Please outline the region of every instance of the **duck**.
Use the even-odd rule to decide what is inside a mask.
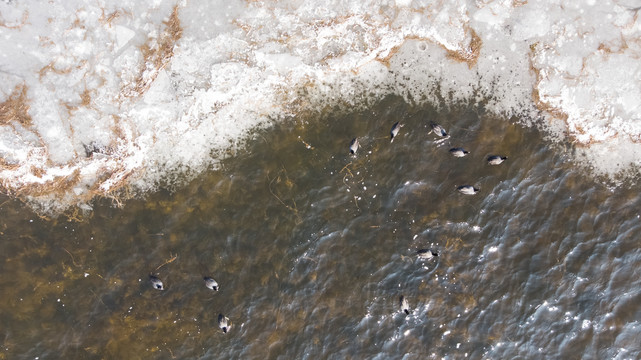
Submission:
[[[157,277],[151,274],[149,275],[149,279],[153,287],[158,290],[164,290],[164,286],[162,281]]]
[[[359,147],[359,142],[357,138],[353,138],[350,143],[349,149],[351,154],[355,155]]]
[[[428,260],[438,256],[438,253],[430,249],[419,249],[418,251],[417,249],[417,254],[420,259],[423,259]]]
[[[401,310],[405,312],[408,316],[410,314],[409,305],[407,300],[402,294],[399,299],[399,302]]]
[[[231,326],[228,318],[221,313],[218,316],[218,324],[220,329],[222,329],[223,333],[227,333],[229,329]]]
[[[469,151],[459,147],[455,148],[451,148],[449,151],[453,156],[458,157],[463,157],[469,154]]]
[[[400,128],[404,125],[399,123],[401,122],[396,122],[392,127],[390,132],[391,138],[390,142],[393,142],[394,138],[398,135]]]
[[[430,125],[432,130],[431,131],[435,134],[440,137],[447,137],[448,135],[444,128],[440,125],[434,122],[431,122]]]
[[[479,190],[479,189],[471,185],[464,185],[460,186],[456,189],[461,193],[467,195],[472,195],[476,194]]]
[[[493,165],[498,165],[505,161],[507,158],[507,156],[494,155],[490,155],[487,159],[488,164]]]
[[[204,277],[203,277],[205,284],[206,287],[212,290],[217,291],[219,290],[219,284],[213,278],[206,276]]]

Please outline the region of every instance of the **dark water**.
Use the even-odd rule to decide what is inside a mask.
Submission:
[[[389,99],[370,110],[353,114],[328,116],[320,121],[292,120],[263,133],[243,152],[223,162],[223,169],[205,174],[173,193],[163,191],[126,203],[123,209],[112,208],[107,201],[97,203],[93,214],[83,221],[42,220],[16,202],[5,199],[1,207],[0,359],[207,359],[211,358],[276,359],[409,359],[442,358],[535,359],[539,358],[632,359],[641,358],[641,247],[638,242],[640,197],[632,185],[609,190],[571,163],[567,154],[543,140],[539,132],[465,108],[437,114],[432,108],[413,108],[396,99]],[[443,141],[428,133],[429,119],[441,123],[452,135]],[[417,260],[415,250],[430,247],[440,254],[435,260]],[[219,312],[229,316],[233,326],[226,335],[216,326]],[[510,156],[501,166],[487,166],[485,156],[496,153]],[[456,193],[456,185],[474,184],[481,191],[472,197]],[[153,271],[165,282],[166,291],[154,291],[147,277]],[[218,293],[205,288],[202,275],[212,275],[222,287]],[[451,146],[464,146],[472,154],[456,159],[447,152]],[[348,155],[348,143],[354,135],[360,138],[361,147],[355,157]],[[399,119],[404,125],[394,143],[389,142],[389,129]],[[406,315],[398,308],[400,294],[408,298],[411,314]]]

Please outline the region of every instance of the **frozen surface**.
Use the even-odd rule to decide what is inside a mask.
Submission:
[[[37,3],[0,0],[0,149],[0,178],[5,191],[22,196],[43,212],[56,212],[72,206],[88,207],[94,196],[116,196],[124,186],[142,192],[216,166],[217,161],[237,147],[256,129],[302,111],[312,111],[336,105],[364,106],[388,94],[399,94],[414,103],[448,104],[484,101],[488,110],[508,117],[520,115],[525,123],[543,128],[551,139],[575,141],[580,147],[576,160],[600,176],[636,176],[641,160],[641,27],[638,15],[641,1],[360,1],[72,1]]]

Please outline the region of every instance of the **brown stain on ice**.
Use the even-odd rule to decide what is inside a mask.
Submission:
[[[394,56],[407,40],[417,40],[426,41],[438,45],[446,51],[446,56],[450,59],[459,62],[466,63],[470,69],[475,66],[479,58],[483,43],[481,38],[469,24],[469,22],[462,25],[469,40],[468,44],[460,44],[461,49],[451,49],[441,42],[432,38],[423,38],[415,35],[405,36],[403,42],[391,49],[389,53],[383,58],[377,58],[378,61],[389,67],[390,61]],[[428,8],[422,9],[411,9],[410,11],[430,18],[434,15],[427,13]],[[528,2],[521,0],[513,0],[518,6]],[[390,17],[387,26],[393,28],[392,24],[395,19]],[[450,22],[451,27],[455,25]]]
[[[539,110],[547,113],[557,118],[566,122],[568,118],[568,115],[557,108],[551,105],[545,101],[541,99],[540,94],[538,89],[538,85],[540,81],[539,76],[539,70],[534,69],[537,79],[536,84],[532,90],[532,99],[535,105]]]
[[[32,183],[19,188],[16,195],[20,197],[25,196],[39,196],[51,194],[53,193],[62,194],[66,193],[71,190],[80,179],[80,170],[76,169],[73,173],[65,176],[59,176],[49,181],[41,183]]]
[[[161,70],[165,68],[171,60],[174,54],[174,48],[177,42],[181,39],[183,30],[181,26],[179,15],[179,8],[177,4],[173,10],[167,21],[164,21],[165,28],[157,40],[150,39],[144,44],[139,47],[143,57],[143,64],[140,72],[134,82],[123,89],[122,94],[126,97],[133,97],[138,96],[145,92],[151,85]]]
[[[593,135],[589,134],[590,129],[587,129],[579,124],[569,122],[569,115],[558,108],[545,101],[541,96],[538,89],[545,76],[540,69],[536,68],[533,60],[536,55],[537,47],[542,46],[546,46],[538,43],[534,43],[530,45],[530,69],[535,75],[535,84],[532,90],[532,99],[537,109],[548,114],[553,118],[560,120],[567,126],[566,135],[571,139],[573,143],[580,147],[588,147],[593,144],[608,142],[607,140],[597,139]],[[624,54],[630,47],[629,42],[640,43],[635,39],[626,39],[622,33],[618,41],[612,41],[608,43],[600,43],[595,54],[594,52],[590,57],[599,56],[608,57],[615,54]],[[625,135],[632,142],[637,143],[641,142],[641,138],[637,135],[622,133],[608,125],[603,127],[601,131],[611,133],[608,138],[617,138]],[[589,71],[586,63],[589,57],[582,57],[581,77]],[[602,109],[599,113],[594,115],[597,118],[606,119],[610,119],[610,115],[607,114],[608,109]],[[579,137],[585,138],[587,134],[587,140],[579,140]],[[638,14],[633,17],[635,23]]]
[[[65,68],[63,69],[57,68],[55,63],[51,62],[45,66],[40,69],[38,74],[41,79],[45,76],[50,72],[54,73],[58,75],[64,75],[69,74],[73,71],[72,67]]]
[[[5,179],[0,182],[0,187],[2,191],[23,201],[27,201],[31,198],[62,199],[70,194],[72,190],[82,179],[80,169],[75,169],[71,174],[53,177],[51,180],[39,182],[12,184]],[[32,118],[29,113],[28,87],[23,83],[15,87],[11,93],[0,105],[0,126],[8,126],[15,127],[19,124],[24,128],[32,126]],[[75,197],[79,202],[88,201],[97,196],[109,197],[117,204],[121,204],[122,199],[131,197],[127,190],[125,184],[130,174],[122,175],[123,170],[105,169],[105,175],[84,193]],[[98,188],[106,179],[114,176],[120,176],[120,182],[107,193]],[[46,169],[39,166],[27,165],[29,173],[37,178],[42,179],[48,175]],[[16,170],[25,164],[11,162],[0,156],[0,170]],[[91,103],[91,91],[86,89],[80,96],[80,104],[88,108]],[[66,211],[70,214],[79,212],[77,207],[69,206]],[[113,150],[107,147],[104,152],[108,153]],[[39,212],[37,208],[33,211]]]
[[[32,119],[29,113],[29,109],[30,107],[27,96],[27,87],[24,83],[20,85],[17,85],[9,96],[4,102],[0,104],[0,125],[8,125],[12,122],[17,122],[23,126],[28,128],[32,123]]]
[[[19,23],[15,24],[7,24],[4,19],[3,20],[0,13],[0,27],[3,27],[9,29],[20,29],[26,24],[29,17],[29,13],[26,9],[23,13],[22,18]]]
[[[7,162],[4,158],[0,157],[0,169],[5,170],[14,170],[19,168],[20,166],[19,164],[15,164],[13,163]],[[9,187],[2,185],[6,190]]]
[[[105,14],[105,10],[103,7],[101,10],[101,15],[98,20],[101,24],[106,25],[112,26],[112,22],[119,17],[123,15],[127,15],[131,17],[133,15],[132,14],[126,11],[120,9],[113,12],[109,14]]]
[[[470,37],[470,41],[468,45],[462,49],[458,50],[451,50],[446,48],[447,56],[449,58],[459,62],[465,62],[470,69],[475,66],[478,60],[483,43],[481,39],[477,34],[471,27],[467,27],[466,30]]]
[[[435,42],[433,39],[416,36],[406,36],[401,44],[394,47],[383,57],[382,56],[375,59],[389,68],[391,60],[398,52],[403,45],[409,40],[424,41],[438,45],[446,51],[446,56],[450,59],[459,62],[466,63],[470,69],[474,67],[478,60],[483,43],[481,39],[472,28],[466,28],[469,34],[470,40],[468,45],[462,49],[458,50],[453,50],[449,49],[443,44],[439,42]]]
[[[397,45],[390,49],[386,56],[382,57],[377,57],[376,60],[384,65],[389,69],[391,65],[391,61],[405,43],[409,40],[420,40],[430,42],[432,41],[430,39],[422,38],[415,36],[406,36],[401,44]]]
[[[569,115],[543,99],[539,91],[539,87],[542,81],[544,81],[544,75],[534,64],[534,59],[537,46],[542,46],[538,43],[534,43],[530,45],[529,66],[530,70],[535,76],[535,85],[532,87],[531,96],[532,101],[537,109],[541,112],[547,114],[552,118],[562,121],[566,126],[567,130]],[[566,134],[577,146],[585,146],[590,144],[594,141],[592,139],[586,143],[577,141],[577,135],[585,135],[586,131],[580,127],[576,127],[572,132],[566,130]]]
[[[544,79],[544,76],[539,69],[534,66],[533,60],[538,43],[530,44],[530,69],[535,75],[535,83],[532,89],[531,96],[533,102],[536,108],[543,113],[547,114],[554,119],[562,121],[566,126],[566,134],[576,146],[588,146],[592,144],[602,142],[595,139],[590,135],[588,141],[579,141],[578,136],[586,135],[587,131],[582,127],[575,124],[573,129],[571,131],[567,129],[570,125],[568,121],[569,115],[561,110],[561,109],[552,105],[541,97],[539,90],[539,86]]]
[[[85,88],[83,92],[80,95],[81,103],[80,105],[84,107],[89,107],[92,101],[91,95],[92,91],[86,88]]]
[[[46,173],[46,171],[40,167],[35,167],[37,166],[32,165],[30,170],[33,175],[39,178],[42,178]]]

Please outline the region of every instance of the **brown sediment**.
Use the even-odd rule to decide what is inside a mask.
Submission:
[[[454,51],[446,48],[442,45],[447,52],[447,57],[454,60],[467,63],[470,69],[475,66],[478,60],[482,46],[482,41],[475,31],[470,27],[466,26],[466,32],[468,32],[470,36],[470,40],[469,44],[466,48],[459,50]]]
[[[436,42],[436,44],[442,47],[446,52],[447,57],[455,61],[467,63],[470,69],[475,66],[478,60],[482,46],[482,40],[472,28],[466,27],[467,31],[470,35],[470,40],[469,44],[466,48],[459,50],[453,50],[449,49],[440,43]],[[392,48],[386,56],[382,58],[376,58],[376,60],[388,67],[390,66],[390,61],[398,52],[407,40],[411,40],[424,41],[434,43],[434,41],[430,39],[417,36],[405,36],[403,43]]]
[[[405,45],[405,43],[409,40],[423,41],[428,42],[434,42],[430,39],[417,36],[410,35],[405,37],[404,38],[402,43],[398,45],[391,48],[389,52],[386,56],[381,58],[377,56],[376,60],[384,65],[389,68],[391,59],[397,54],[401,47]]]
[[[121,117],[116,114],[112,114],[110,115],[113,120],[113,124],[110,128],[116,139],[125,139],[125,134],[121,126]],[[114,149],[116,148],[116,145],[113,145]]]
[[[244,23],[242,23],[237,19],[233,19],[231,22],[231,24],[236,26],[238,27],[246,33],[244,34],[248,34],[252,29],[253,28],[249,25]]]
[[[134,197],[135,195],[131,190],[131,188],[127,179],[133,174],[133,170],[121,170],[111,171],[100,180],[95,182],[94,186],[89,190],[88,200],[96,196],[98,196],[110,199],[115,206],[119,207],[123,207],[123,202]],[[100,186],[110,179],[114,178],[120,176],[108,190],[101,190]]]
[[[51,47],[55,46],[55,43],[49,37],[43,36],[38,36],[38,39],[41,47]]]
[[[348,14],[327,19],[318,19],[311,24],[316,29],[331,27],[346,22],[350,17]],[[253,27],[236,19],[235,19],[230,22],[241,29],[247,37],[245,41],[251,45],[257,45],[257,41],[253,40],[250,34],[255,30],[261,30],[264,26],[259,26]],[[326,64],[328,60],[344,55],[349,49],[345,47],[341,47],[337,53],[327,54],[317,62],[322,64]],[[281,32],[278,36],[272,39],[275,42],[280,44],[287,45],[291,35],[285,32]],[[249,55],[241,53],[239,57],[236,53],[232,53],[231,58],[246,64],[250,64],[250,60]]]
[[[71,73],[73,69],[70,67],[63,69],[61,69],[57,68],[53,62],[51,62],[45,66],[40,69],[38,73],[40,78],[44,77],[47,73],[52,72],[59,75],[67,74]]]
[[[530,69],[535,75],[535,85],[532,90],[532,99],[537,109],[550,115],[554,118],[563,121],[569,127],[568,120],[570,116],[558,108],[553,106],[541,99],[538,88],[543,79],[540,70],[534,67],[532,59],[535,55],[536,48],[539,43],[534,43],[530,45]],[[591,135],[580,125],[575,124],[572,132],[567,131],[567,135],[576,146],[586,147],[596,143],[603,143],[605,140],[597,140]],[[628,43],[622,36],[619,50],[614,50],[604,43],[600,43],[597,50],[606,56],[619,53],[628,48]],[[589,140],[585,141],[579,141],[577,137],[588,135]],[[583,58],[581,72],[584,72],[586,67],[586,59]],[[640,140],[636,139],[632,135],[628,134],[629,140],[636,143]],[[612,137],[616,137],[620,135],[616,130]],[[605,111],[602,110],[601,116],[606,117]]]
[[[70,102],[72,103],[67,102],[63,103],[67,111],[69,117],[71,117],[75,111],[79,110],[82,107],[87,108],[91,108],[92,99],[92,95],[93,91],[89,89],[85,88],[82,93],[79,94],[80,99],[80,103],[76,102]],[[73,132],[73,126],[69,129]]]
[[[109,14],[105,14],[105,10],[103,7],[101,10],[101,15],[98,20],[101,24],[106,25],[104,24],[111,26],[113,21],[114,20],[123,15],[127,15],[129,16],[133,15],[130,12],[119,9],[114,11]]]
[[[539,91],[537,87],[539,83],[538,71],[534,71],[537,75],[537,80],[535,85],[532,90],[532,99],[534,103],[538,110],[543,111],[557,118],[566,122],[568,118],[567,114],[543,101],[540,97]]]
[[[23,13],[22,18],[19,24],[15,25],[9,25],[3,20],[5,19],[0,19],[0,27],[2,27],[10,29],[19,29],[23,27],[27,22],[27,20],[29,16],[29,13],[26,9]]]
[[[151,85],[156,78],[159,72],[168,65],[173,56],[175,45],[182,36],[182,29],[179,17],[179,8],[176,4],[168,20],[163,22],[165,28],[157,41],[151,44],[148,42],[139,47],[143,57],[143,63],[142,68],[139,74],[132,84],[128,85],[123,89],[122,94],[127,97],[133,97],[138,96],[146,91]]]
[[[69,175],[56,177],[52,180],[42,183],[35,183],[23,186],[17,190],[16,194],[19,197],[26,195],[31,196],[39,196],[51,194],[61,194],[68,191],[80,181],[80,170],[76,169],[73,173]]]
[[[532,99],[535,106],[539,111],[544,112],[556,119],[563,121],[567,127],[569,115],[559,109],[542,100],[539,93],[538,86],[542,80],[540,73],[540,71],[533,66],[532,62],[530,62],[530,68],[535,74],[536,79],[535,84],[532,90]],[[600,141],[596,141],[591,135],[589,141],[578,141],[577,135],[585,135],[586,131],[580,126],[575,126],[574,132],[567,132],[567,136],[578,146],[588,146],[594,143],[602,142]]]
[[[47,172],[43,169],[35,166],[31,166],[31,173],[35,176],[39,178],[43,178],[41,177]]]
[[[389,68],[390,66],[390,60],[397,54],[401,47],[405,42],[403,42],[403,44],[395,46],[391,49],[390,50],[387,56],[383,58],[377,58],[378,61],[384,65]]]
[[[33,183],[25,185],[19,188],[2,183],[1,185],[2,189],[15,198],[26,203],[31,203],[31,201],[40,197],[47,199],[63,199],[69,195],[73,187],[77,185],[81,179],[80,170],[76,169],[69,175],[56,177],[52,180],[41,183]],[[67,204],[62,208],[54,211],[33,207],[34,213],[42,219],[48,221],[54,219],[58,215],[62,215],[69,221],[82,221],[88,217],[92,217],[92,213],[87,213],[77,206],[73,204]],[[94,188],[78,196],[74,196],[76,203],[89,202],[95,198],[101,196],[105,197],[105,194],[95,190],[100,184],[100,182],[94,184]],[[43,169],[31,165],[31,170],[32,174],[40,178],[47,172]]]
[[[556,118],[561,120],[567,123],[568,115],[560,110],[552,106],[546,102],[541,99],[538,87],[542,80],[542,76],[539,69],[536,68],[533,63],[533,59],[538,43],[534,43],[530,45],[530,52],[529,65],[530,69],[535,75],[535,84],[532,89],[532,94],[531,94],[533,102],[537,109],[541,111],[549,114]]]
[[[76,18],[72,23],[70,29],[74,28],[85,29],[86,29],[86,27],[82,21],[78,17],[76,12]],[[86,32],[85,34],[85,41],[86,39]]]
[[[551,105],[542,99],[539,92],[538,87],[543,80],[540,70],[535,67],[532,60],[535,55],[536,48],[539,43],[534,43],[530,45],[530,69],[535,75],[535,84],[532,90],[532,100],[535,106],[539,111],[544,112],[556,119],[563,121],[568,126],[569,115],[560,109]],[[572,132],[567,131],[567,136],[578,146],[588,146],[597,143],[602,143],[604,140],[597,140],[582,127],[580,125],[574,124],[574,128]],[[612,53],[612,50],[603,44],[601,44],[598,49],[606,54]],[[588,135],[590,139],[587,141],[579,141],[577,136],[581,136]],[[585,69],[585,61],[583,62],[582,71]],[[624,41],[622,46],[628,47],[627,46]],[[612,136],[618,136],[618,132],[617,134]]]
[[[5,170],[14,170],[20,167],[20,165],[18,164],[14,164],[6,161],[4,158],[0,157],[0,169]]]
[[[11,94],[4,102],[0,104],[0,125],[7,125],[14,121],[16,121],[26,127],[32,125],[32,119],[29,113],[30,106],[27,97],[27,87],[24,83],[16,86]]]
[[[81,102],[80,106],[88,107],[91,103],[91,90],[85,88],[83,92],[80,94]]]
[[[619,50],[614,51],[611,47],[604,43],[600,43],[597,49],[599,51],[601,51],[606,54],[610,54],[621,53],[629,48],[628,44],[623,35],[620,35],[621,39],[619,40],[621,41]]]
[[[538,88],[539,83],[542,81],[540,71],[530,64],[530,69],[535,73],[536,79],[535,84],[532,90],[532,100],[535,106],[539,111],[544,112],[556,119],[563,121],[567,127],[569,116],[567,114],[558,108],[553,106],[541,99]],[[604,141],[595,140],[593,136],[589,135],[589,141],[579,141],[578,136],[587,134],[587,131],[580,126],[575,124],[573,132],[567,132],[567,136],[578,146],[588,146],[595,143],[600,143]]]

